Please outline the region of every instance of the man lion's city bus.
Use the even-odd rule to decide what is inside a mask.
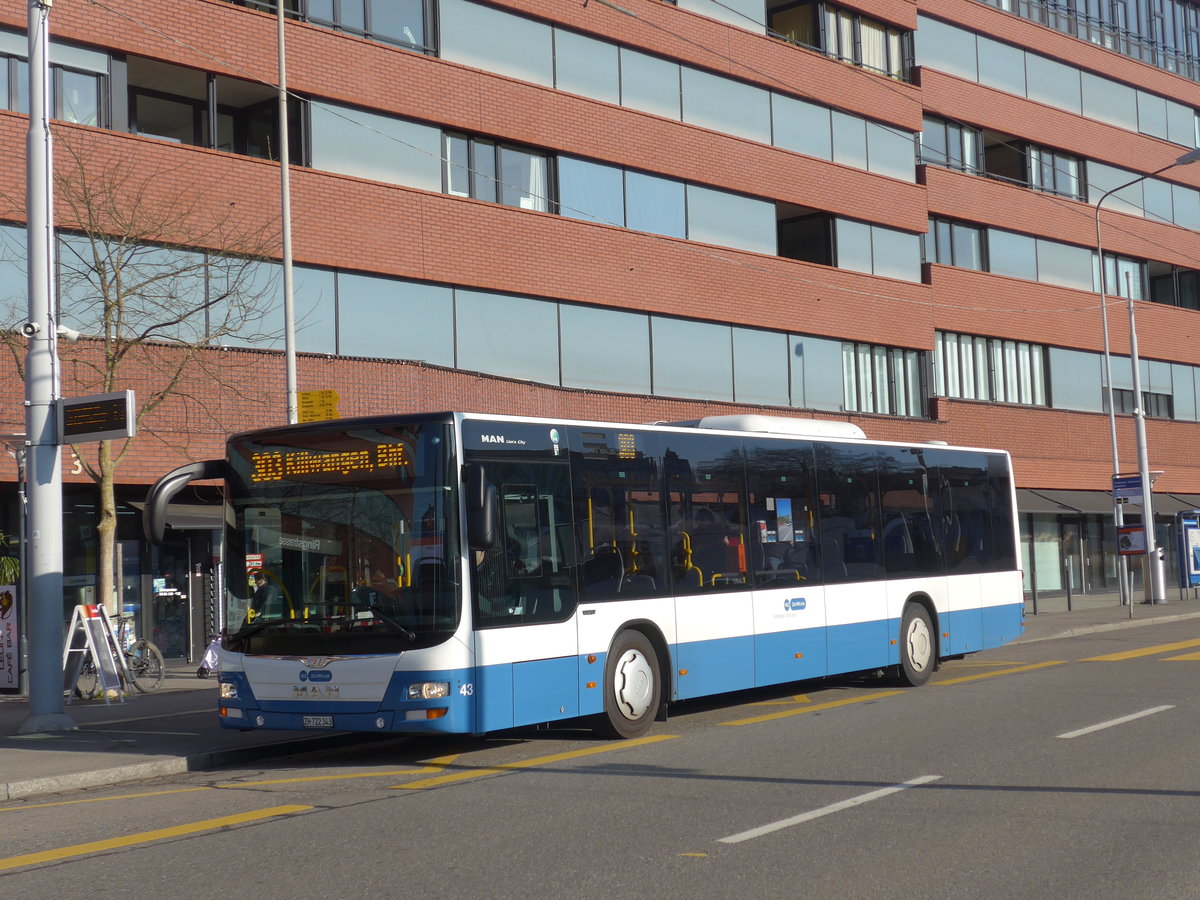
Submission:
[[[852,424],[760,416],[712,417],[689,423],[637,425],[448,413],[329,421],[246,432],[229,438],[226,459],[186,465],[159,479],[145,505],[147,536],[160,542],[170,498],[191,480],[225,480],[225,630],[220,662],[219,721],[228,728],[472,734],[578,718],[610,737],[641,736],[673,701],[848,673],[879,671],[908,686],[923,684],[942,660],[1000,645],[1019,636],[1024,612],[1011,462],[1004,451],[870,441]]]

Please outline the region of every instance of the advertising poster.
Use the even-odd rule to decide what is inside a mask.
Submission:
[[[17,591],[15,585],[2,585],[0,589],[0,690],[18,690],[20,686],[20,658],[19,647],[20,633],[17,602],[16,604]]]
[[[1122,555],[1144,555],[1146,551],[1146,536],[1142,525],[1131,525],[1117,527],[1118,541],[1118,552]]]

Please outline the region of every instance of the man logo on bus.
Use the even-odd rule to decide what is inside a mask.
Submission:
[[[505,438],[503,435],[487,434],[483,434],[480,439],[482,443],[505,444]]]
[[[785,611],[793,611],[804,610],[806,607],[806,602],[805,598],[791,598],[784,600]]]

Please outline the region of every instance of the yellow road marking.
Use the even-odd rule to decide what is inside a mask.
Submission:
[[[1048,661],[1040,663],[1026,665],[1000,670],[933,681],[931,684],[946,686],[975,681],[987,678],[1036,670],[1065,664],[1065,661]]]
[[[957,660],[947,665],[947,668],[991,668],[1005,666],[1017,666],[1023,664],[1019,661],[979,660],[972,659],[970,660]]]
[[[166,828],[64,847],[51,850],[0,859],[0,872],[41,863],[52,862],[174,837],[185,836],[279,816],[288,815],[312,809],[312,806],[284,805]]]
[[[761,701],[749,704],[753,706],[760,706],[783,705],[790,706],[796,704],[801,704],[814,702],[806,695],[796,695],[786,700],[777,700]]]
[[[1200,646],[1200,638],[1191,640],[1182,641],[1109,654],[1084,659],[1080,661],[1121,661]]]
[[[682,857],[695,858],[707,858],[709,854],[701,852],[694,853],[682,853],[678,854]]]
[[[394,789],[421,789],[478,778],[488,775],[531,768],[550,763],[607,752],[627,749],[667,740],[674,739],[677,735],[655,735],[636,739],[610,743],[602,746],[544,756],[507,764],[468,770],[393,786]]]
[[[294,778],[235,782],[219,785],[223,789],[235,789],[245,786],[256,786],[319,782],[323,781],[400,776],[404,775],[425,774],[442,771],[460,755],[458,753],[432,759],[424,768],[415,769],[375,771],[360,773],[298,777]]]
[[[1187,654],[1177,656],[1167,657],[1163,661],[1200,661],[1200,652]]]
[[[853,697],[825,703],[804,706],[797,708],[736,720],[719,723],[726,726],[739,726],[764,722],[796,715],[840,707],[856,703],[869,701],[897,695],[904,691],[885,691],[862,696]]]
[[[191,788],[174,789],[140,793],[118,795],[114,796],[81,799],[15,806],[0,809],[0,813],[11,812],[51,807],[141,798],[173,794],[211,790],[207,787],[195,787]]]

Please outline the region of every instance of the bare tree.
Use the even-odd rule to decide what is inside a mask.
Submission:
[[[219,433],[227,430],[211,400],[213,389],[241,396],[253,382],[245,371],[251,360],[242,354],[220,353],[218,347],[267,343],[278,334],[268,324],[276,305],[277,280],[267,254],[279,244],[275,222],[250,221],[225,200],[220,185],[197,185],[189,174],[175,169],[147,172],[118,159],[104,160],[83,147],[60,141],[55,186],[59,234],[58,255],[59,323],[62,331],[79,332],[79,344],[59,345],[64,364],[71,363],[72,387],[82,393],[109,393],[137,385],[137,430],[167,401],[176,400],[189,414],[210,419]],[[101,602],[110,603],[115,583],[116,473],[139,437],[105,441],[71,447],[85,471],[99,485],[97,591]],[[21,366],[25,342],[10,328],[5,337]]]

